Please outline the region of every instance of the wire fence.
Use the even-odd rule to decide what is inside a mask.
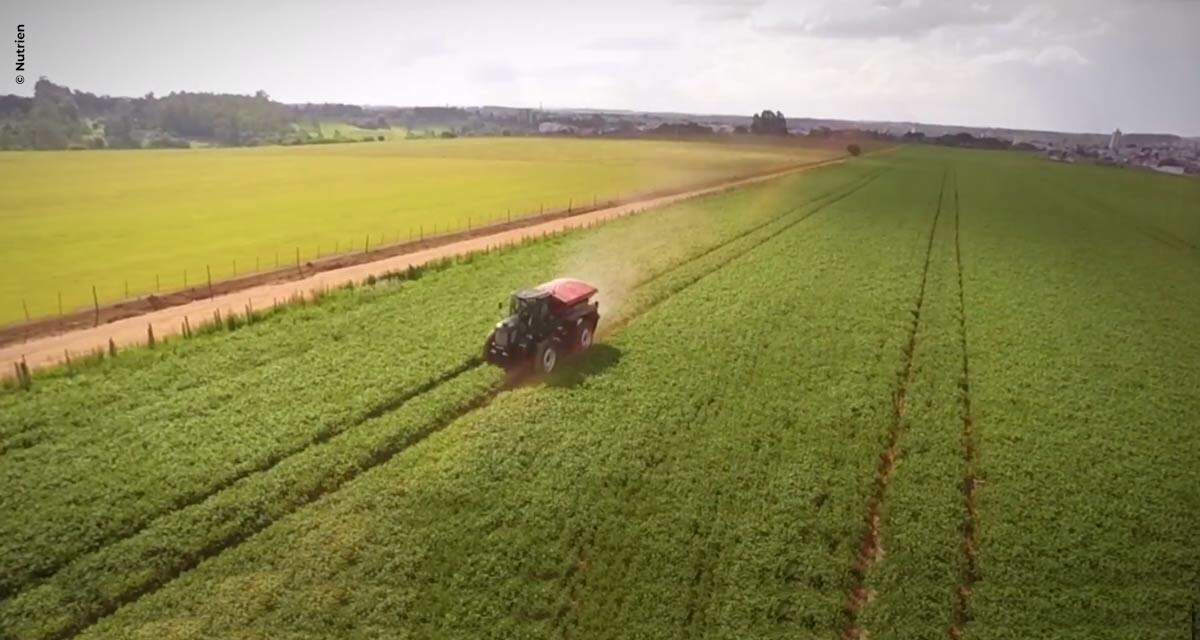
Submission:
[[[219,287],[223,292],[230,281],[280,273],[294,268],[302,276],[317,262],[370,254],[407,245],[424,243],[441,244],[447,239],[483,229],[500,229],[515,222],[521,223],[547,215],[572,214],[620,204],[620,195],[604,200],[595,195],[582,203],[574,198],[568,198],[566,206],[547,209],[545,203],[515,215],[511,207],[500,213],[487,215],[468,215],[460,219],[428,224],[420,223],[386,231],[368,232],[359,237],[326,238],[257,253],[186,266],[175,270],[124,278],[121,282],[74,283],[71,287],[58,287],[51,296],[25,296],[20,299],[20,315],[3,324],[29,323],[89,312],[95,313],[97,323],[102,309],[146,300],[150,297],[186,293],[194,297],[214,294]]]

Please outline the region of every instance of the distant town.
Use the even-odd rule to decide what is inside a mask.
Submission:
[[[1118,129],[1110,134],[1080,133],[976,127],[888,121],[861,121],[788,117],[786,130],[790,135],[831,137],[860,135],[916,142],[987,148],[1006,148],[1043,153],[1048,160],[1072,163],[1086,161],[1108,166],[1145,168],[1176,175],[1200,174],[1200,139],[1160,133],[1124,133]],[[639,133],[707,133],[715,135],[751,132],[752,116],[736,116],[577,110],[517,110],[499,107],[468,109],[477,119],[480,130],[487,130],[487,122],[511,123],[515,120],[528,119],[530,124],[536,123],[538,133],[588,136]],[[469,136],[469,127],[462,133]]]

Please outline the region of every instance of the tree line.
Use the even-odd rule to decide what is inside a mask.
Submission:
[[[10,95],[0,97],[0,149],[120,148],[189,146],[189,139],[201,139],[227,145],[242,145],[278,142],[293,134],[296,115],[285,105],[274,101],[262,90],[252,96],[228,94],[177,92],[161,97],[149,93],[140,98],[108,97],[71,89],[42,78],[37,81],[32,98]]]

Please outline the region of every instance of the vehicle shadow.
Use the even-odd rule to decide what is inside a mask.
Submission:
[[[553,373],[545,378],[545,385],[555,387],[568,388],[575,387],[589,377],[602,372],[613,366],[620,360],[621,350],[609,344],[596,342],[585,352],[572,355],[564,361],[560,365]]]

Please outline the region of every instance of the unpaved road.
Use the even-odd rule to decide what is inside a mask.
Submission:
[[[146,343],[150,325],[156,338],[180,334],[186,317],[193,328],[212,319],[218,310],[223,317],[231,313],[243,314],[247,307],[260,310],[287,301],[295,296],[337,287],[352,282],[362,282],[372,275],[377,276],[425,264],[442,258],[476,252],[517,242],[523,239],[583,226],[702,196],[844,161],[844,158],[834,158],[746,178],[735,179],[716,185],[596,210],[568,217],[537,223],[365,263],[319,272],[305,278],[253,287],[113,321],[99,326],[73,330],[0,347],[0,377],[14,376],[14,364],[24,360],[31,370],[62,363],[69,354],[76,357],[107,349],[111,339],[119,348]]]

